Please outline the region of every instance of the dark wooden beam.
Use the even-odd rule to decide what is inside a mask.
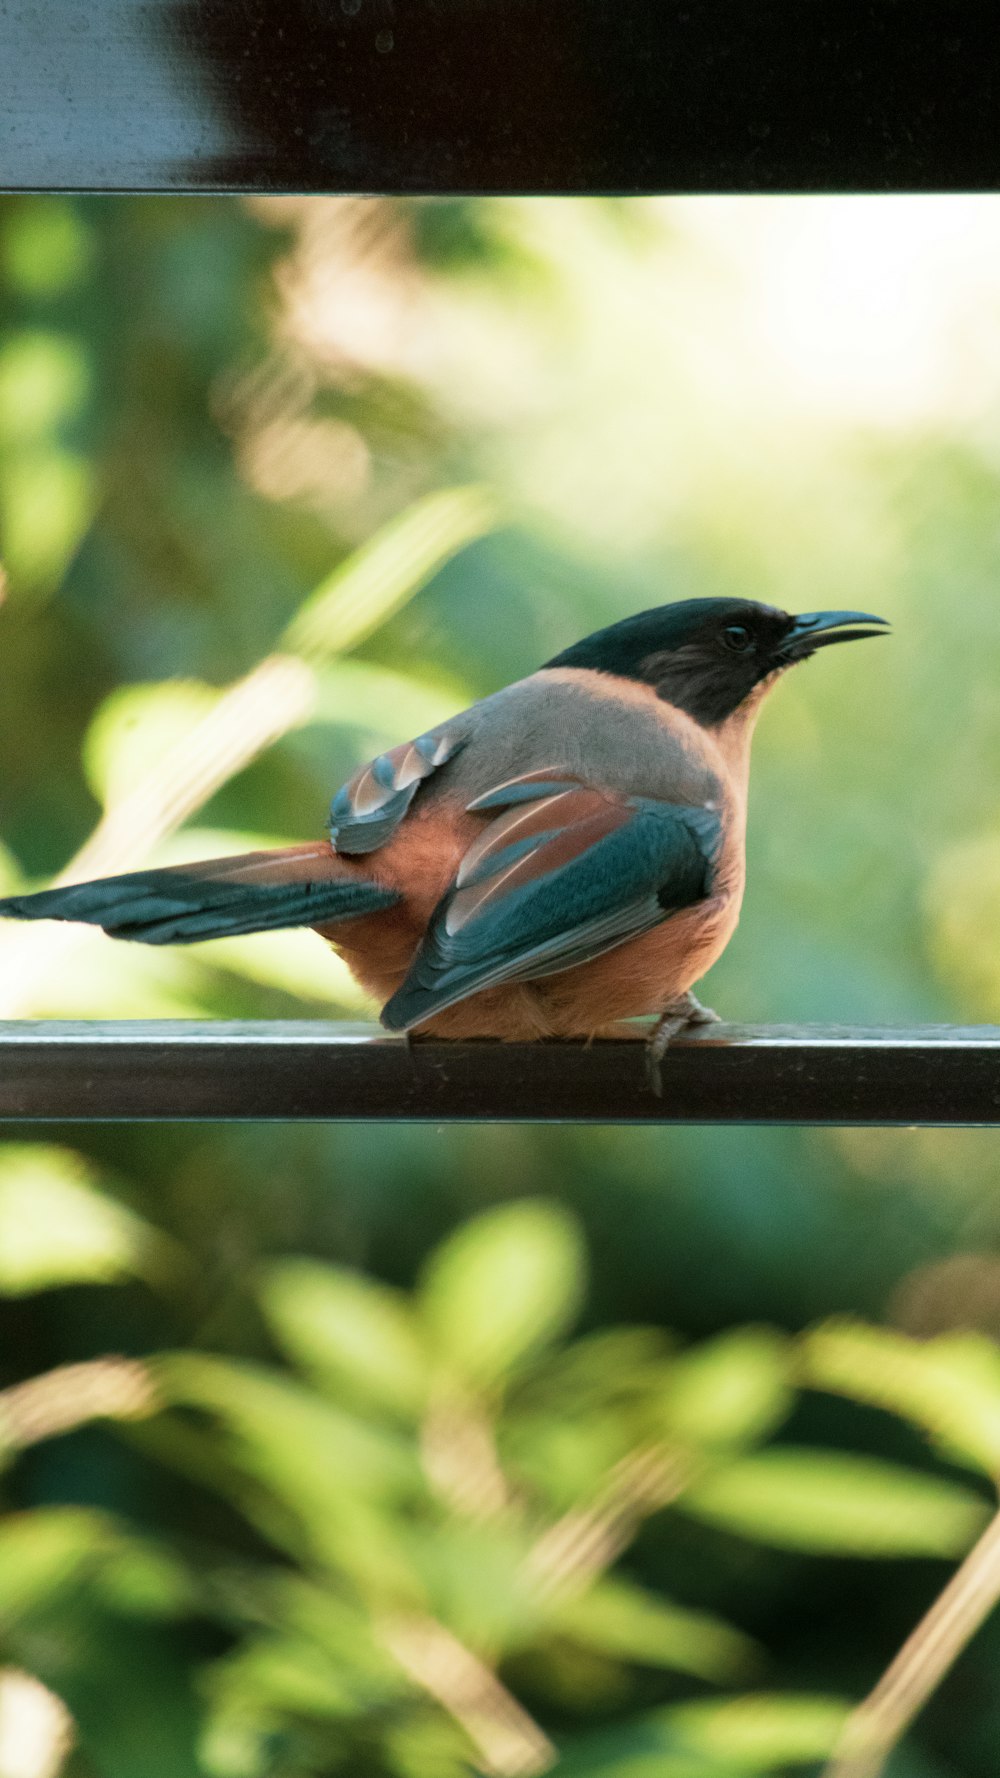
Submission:
[[[741,0],[140,0],[4,0],[0,7],[0,189],[332,191],[369,193],[747,191],[996,189],[1000,178],[1000,24],[994,7],[957,0],[947,7],[892,0],[846,5],[840,0],[775,0],[755,6]]]
[[[1000,1027],[851,1030],[825,1027],[708,1027],[676,1042],[664,1062],[662,1099],[648,1091],[641,1042],[504,1044],[406,1041],[370,1027],[309,1022],[23,1022],[0,1023],[0,1119],[7,1121],[362,1120],[843,1124],[1000,1125]]]

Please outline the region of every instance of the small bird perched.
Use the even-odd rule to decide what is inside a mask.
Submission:
[[[97,924],[116,937],[161,945],[310,925],[335,946],[359,982],[381,1001],[385,1027],[448,1038],[538,1039],[624,1035],[619,1020],[657,1014],[650,1050],[653,1079],[667,1042],[684,1024],[715,1019],[690,991],[723,951],[737,923],[745,881],[745,832],[751,735],[763,700],[783,671],[830,644],[884,633],[885,620],[852,610],[793,615],[754,602],[712,598],[681,601],[628,617],[570,647],[535,672],[361,768],[333,798],[326,841],[127,875],[0,900],[0,914],[25,919],[52,918]]]

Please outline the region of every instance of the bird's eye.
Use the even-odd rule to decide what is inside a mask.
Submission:
[[[722,632],[722,639],[725,647],[732,652],[741,653],[747,650],[751,645],[751,636],[749,630],[743,625],[735,624],[729,626]]]

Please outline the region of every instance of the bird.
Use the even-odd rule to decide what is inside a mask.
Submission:
[[[655,1019],[647,1047],[651,1083],[659,1090],[659,1065],[672,1038],[686,1026],[716,1020],[692,989],[723,952],[737,926],[745,883],[745,840],[751,739],[763,702],[783,673],[829,645],[885,634],[887,620],[851,609],[796,615],[756,601],[715,597],[679,600],[619,620],[561,651],[533,673],[361,766],[332,799],[326,836],[313,843],[116,876],[0,899],[2,917],[86,922],[118,938],[166,945],[305,925],[333,944],[361,986],[378,1000],[387,1030],[445,1039],[584,1039],[638,1034],[632,1021]]]

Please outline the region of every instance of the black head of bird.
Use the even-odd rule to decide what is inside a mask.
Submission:
[[[759,687],[770,685],[779,674],[828,645],[887,633],[886,619],[855,610],[819,611],[796,616],[760,603],[734,599],[710,598],[681,601],[636,614],[583,639],[547,663],[548,668],[577,667],[633,680],[653,688],[659,698],[686,712],[704,727],[714,727],[731,717]]]

